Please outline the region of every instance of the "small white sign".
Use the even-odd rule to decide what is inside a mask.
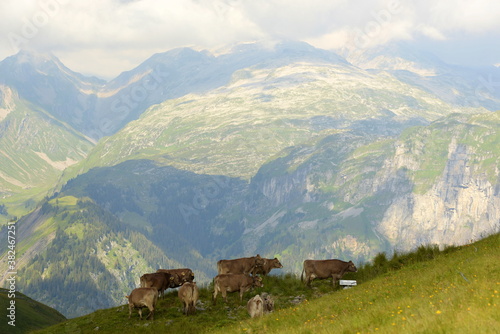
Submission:
[[[357,281],[355,280],[340,280],[339,283],[341,286],[355,286],[357,285]]]

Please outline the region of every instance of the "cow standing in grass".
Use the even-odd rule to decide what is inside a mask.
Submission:
[[[168,273],[161,272],[159,273],[151,273],[145,274],[140,277],[140,283],[141,287],[150,288],[148,287],[153,287],[157,289],[160,296],[164,296],[164,291],[169,288],[173,288],[173,276]]]
[[[244,274],[219,274],[214,279],[214,287],[213,300],[214,306],[216,303],[216,299],[219,292],[227,303],[227,292],[239,292],[240,296],[240,303],[243,299],[243,294],[248,291],[254,287],[263,287],[262,278],[258,276],[252,276]]]
[[[167,273],[171,275],[171,282],[170,287],[173,288],[180,287],[183,283],[188,282],[193,282],[194,278],[194,274],[192,270],[188,268],[179,268],[177,269],[159,269],[158,268],[157,273]]]
[[[257,270],[264,265],[264,259],[258,254],[253,257],[240,258],[236,259],[224,260],[219,260],[217,263],[218,274],[251,274],[255,276]]]
[[[183,305],[183,313],[186,315],[191,315],[195,314],[196,310],[195,306],[197,301],[199,297],[199,290],[195,282],[186,282],[178,289],[178,296],[181,301]]]
[[[305,260],[303,264],[303,270],[301,276],[301,280],[304,281],[304,273],[305,275],[306,285],[310,286],[312,280],[317,279],[325,279],[332,278],[332,284],[335,289],[337,281],[341,279],[346,272],[357,272],[357,268],[352,261],[346,262],[341,260],[335,259],[330,259],[328,260]]]
[[[127,296],[129,303],[129,320],[131,317],[132,309],[137,308],[141,321],[142,319],[142,308],[147,307],[150,312],[146,319],[154,320],[154,314],[158,298],[158,290],[153,287],[151,288],[137,288],[132,291],[129,296]]]

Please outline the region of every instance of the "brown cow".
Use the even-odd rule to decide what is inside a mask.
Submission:
[[[262,259],[258,253],[256,256],[252,257],[242,258],[227,260],[219,260],[217,263],[218,274],[250,274],[255,275],[256,268],[263,266],[264,262],[263,257]]]
[[[215,306],[217,295],[220,292],[227,303],[227,292],[234,292],[239,291],[240,295],[240,302],[242,301],[244,293],[254,287],[263,287],[262,278],[258,276],[252,276],[245,274],[219,274],[214,279],[214,285],[213,302]]]
[[[357,268],[352,261],[346,262],[341,260],[335,259],[331,259],[327,260],[305,260],[303,264],[303,270],[301,275],[301,279],[303,282],[303,276],[305,272],[306,278],[306,285],[310,286],[311,281],[317,278],[322,279],[332,278],[332,284],[334,288],[338,280],[347,272],[357,272]]]
[[[256,268],[255,273],[255,274],[259,274],[265,276],[273,269],[278,269],[283,267],[283,266],[277,258],[271,259],[263,258],[264,262],[262,266]]]
[[[262,316],[264,313],[264,305],[263,300],[257,293],[257,295],[250,299],[247,303],[247,310],[251,318],[258,317]]]
[[[164,291],[169,288],[173,288],[173,278],[171,274],[161,272],[163,273],[151,273],[145,274],[140,277],[140,281],[141,287],[147,288],[151,287],[155,287],[157,289],[160,296],[164,296]]]
[[[150,318],[154,321],[154,314],[156,305],[158,298],[158,290],[155,288],[137,288],[131,291],[130,296],[126,296],[129,302],[129,320],[131,317],[132,309],[137,308],[141,321],[142,319],[142,308],[147,307],[150,312],[146,319]]]
[[[181,301],[183,305],[183,313],[186,315],[191,315],[195,313],[196,309],[195,305],[199,297],[199,290],[195,282],[186,282],[178,289],[178,296]]]
[[[274,300],[273,300],[271,295],[265,292],[261,294],[261,297],[263,301],[264,311],[264,313],[268,313],[273,312],[274,308]]]
[[[183,283],[188,282],[193,282],[194,278],[194,274],[192,270],[188,268],[181,268],[179,269],[158,269],[157,272],[159,273],[161,272],[168,273],[173,276],[172,277],[172,281],[171,288],[175,288],[181,286]]]

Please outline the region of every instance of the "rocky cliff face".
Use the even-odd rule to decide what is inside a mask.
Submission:
[[[386,238],[397,249],[405,251],[415,248],[422,244],[455,245],[465,244],[480,239],[486,235],[500,231],[500,199],[498,190],[499,184],[499,170],[495,166],[493,184],[477,162],[486,160],[488,156],[479,156],[472,146],[457,143],[455,138],[449,143],[447,161],[443,172],[429,190],[422,194],[414,193],[403,193],[394,200],[385,213],[383,218],[377,227],[377,231]]]
[[[0,121],[1,121],[15,108],[14,97],[15,95],[13,91],[9,87],[2,85],[0,85]]]

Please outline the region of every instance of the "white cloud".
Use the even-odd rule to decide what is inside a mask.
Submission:
[[[162,52],[175,47],[195,45],[202,48],[211,48],[237,42],[259,39],[274,39],[287,38],[307,41],[318,47],[335,48],[343,46],[366,47],[386,43],[393,40],[410,40],[416,36],[444,42],[461,34],[469,35],[500,32],[500,3],[493,0],[468,1],[464,0],[424,0],[417,2],[406,0],[312,0],[308,1],[288,0],[222,0],[204,1],[196,0],[182,1],[148,0],[93,0],[81,1],[59,0],[2,0],[0,4],[0,59],[17,52],[18,46],[44,52],[51,51],[72,69],[85,73],[99,74],[109,77],[132,68],[155,52]]]
[[[422,25],[417,26],[415,30],[422,33],[423,35],[435,40],[445,40],[446,38],[444,34],[436,28],[425,24],[420,24]]]
[[[467,0],[442,0],[429,2],[428,18],[429,24],[434,26],[439,29],[446,32],[452,32],[457,31],[471,33],[481,33],[493,30],[498,30],[500,27],[500,2],[488,0],[477,0],[473,1]]]

